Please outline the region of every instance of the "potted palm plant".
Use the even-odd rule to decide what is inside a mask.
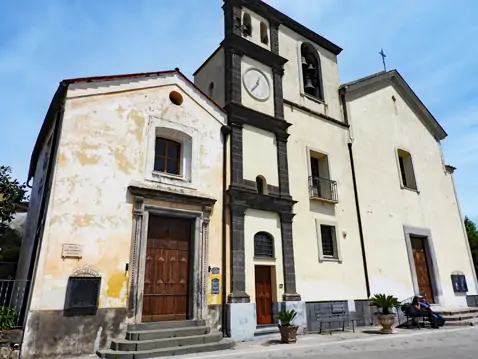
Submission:
[[[298,326],[292,324],[297,315],[297,311],[293,310],[283,310],[279,311],[275,317],[281,322],[278,326],[281,334],[281,341],[284,343],[295,343],[297,340],[297,336]]]
[[[392,334],[393,332],[392,326],[395,321],[395,314],[389,310],[393,308],[398,308],[400,305],[399,299],[391,295],[381,294],[377,294],[370,298],[370,306],[373,306],[379,308],[379,312],[377,314],[377,319],[379,323],[382,327],[380,332],[386,334]]]

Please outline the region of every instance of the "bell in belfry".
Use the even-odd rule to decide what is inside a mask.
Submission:
[[[311,63],[310,62],[307,68],[307,72],[311,74],[313,74],[314,73],[316,69],[314,65]]]
[[[301,58],[302,66],[307,66],[308,64],[306,59],[303,55]]]
[[[310,77],[307,77],[305,80],[304,88],[306,92],[313,91],[314,91],[315,88]]]

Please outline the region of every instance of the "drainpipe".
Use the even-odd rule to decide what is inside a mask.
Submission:
[[[359,229],[359,233],[361,248],[362,259],[363,263],[365,284],[366,285],[367,299],[370,298],[371,294],[370,287],[366,255],[361,214],[358,193],[356,177],[354,161],[352,146],[353,140],[350,136],[350,141],[348,144],[348,148],[350,160],[352,176],[354,193],[358,225]],[[340,92],[340,99],[341,99],[345,123],[349,125],[349,121],[346,103],[345,96],[346,89],[342,88],[339,92]]]
[[[226,310],[227,292],[226,284],[227,282],[227,274],[226,270],[227,266],[227,230],[226,226],[227,218],[226,211],[227,213],[227,175],[228,171],[227,164],[227,150],[228,138],[231,131],[230,126],[222,126],[221,130],[223,137],[223,175],[222,182],[223,190],[222,199],[223,203],[222,214],[222,280],[222,289],[221,293],[222,299],[222,315],[221,326],[224,338],[227,334],[227,314]]]

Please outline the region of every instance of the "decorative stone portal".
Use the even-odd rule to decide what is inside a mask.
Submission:
[[[214,199],[205,197],[190,196],[183,194],[165,192],[161,190],[140,187],[130,186],[129,190],[134,195],[133,228],[131,256],[129,268],[130,274],[130,280],[128,304],[128,318],[135,323],[150,321],[190,319],[206,319],[207,313],[206,289],[207,281],[208,225]],[[153,241],[162,235],[149,224],[153,221],[160,221],[159,225],[164,227],[166,223],[174,223],[175,226],[187,223],[190,229],[190,236],[184,233],[184,227],[177,236],[183,236],[179,238],[174,238],[173,242],[178,242],[178,239],[184,240],[182,244],[170,250],[177,255],[174,260],[183,258],[187,263],[182,265],[182,285],[177,286],[177,283],[162,283],[172,285],[177,292],[176,304],[182,309],[177,312],[164,315],[165,308],[159,309],[151,309],[156,304],[149,302],[148,295],[151,289],[150,284],[145,279],[147,268],[147,256],[161,247],[161,243],[154,245],[148,245],[148,240]],[[189,210],[146,204],[144,198],[200,206],[202,211]],[[167,287],[163,285],[156,288],[164,294],[168,294]],[[156,278],[156,280],[165,282],[164,278]]]

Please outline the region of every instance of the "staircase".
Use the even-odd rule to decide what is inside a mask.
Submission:
[[[471,325],[478,325],[478,308],[469,307],[455,308],[449,308],[437,307],[433,306],[432,309],[433,311],[442,315],[446,321],[445,324],[447,326],[454,326]]]
[[[125,340],[113,340],[111,344],[111,349],[97,351],[97,355],[101,358],[122,359],[131,359],[150,358],[180,355],[229,349],[233,347],[234,343],[229,339],[223,339],[223,335],[221,332],[215,333],[211,333],[204,320],[187,320],[183,321],[178,321],[147,323],[128,325]]]

